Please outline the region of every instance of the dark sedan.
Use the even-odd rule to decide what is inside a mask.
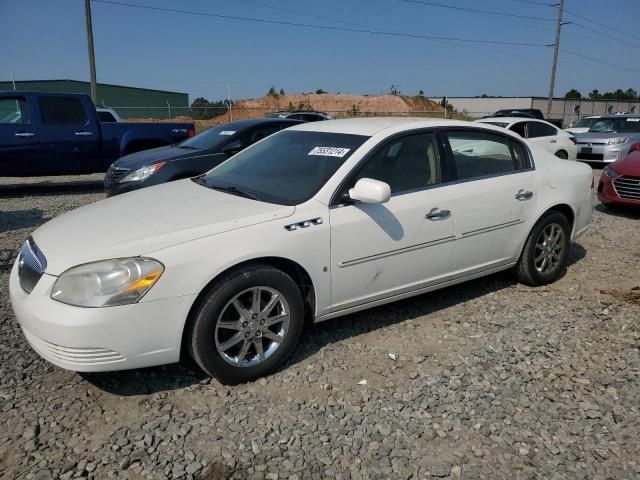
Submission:
[[[262,118],[235,121],[213,127],[179,144],[144,151],[122,157],[111,165],[105,177],[104,185],[107,195],[111,196],[175,180],[192,177],[204,173],[220,164],[231,156],[258,141],[281,130],[304,122],[297,120]]]

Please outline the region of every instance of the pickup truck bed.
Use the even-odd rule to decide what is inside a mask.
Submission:
[[[81,94],[60,94],[36,92],[0,92],[0,176],[48,176],[105,172],[113,162],[123,155],[146,149],[177,143],[195,134],[193,123],[160,122],[146,123],[100,123],[94,106],[89,97]]]

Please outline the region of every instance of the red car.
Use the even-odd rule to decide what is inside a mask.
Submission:
[[[632,205],[640,207],[640,151],[635,151],[626,156],[623,160],[616,161],[603,169],[597,191],[599,200],[607,206],[612,207],[618,205]]]

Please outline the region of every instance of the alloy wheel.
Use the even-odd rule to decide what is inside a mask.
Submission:
[[[289,330],[290,320],[290,308],[283,294],[274,289],[264,286],[258,286],[243,291],[234,296],[225,306],[218,317],[215,329],[215,346],[221,357],[228,363],[237,367],[250,367],[262,363],[272,356],[282,344]]]
[[[563,253],[565,246],[565,234],[563,229],[558,223],[551,223],[544,228],[536,240],[534,259],[535,268],[539,273],[546,274],[554,272],[559,266],[562,259]]]

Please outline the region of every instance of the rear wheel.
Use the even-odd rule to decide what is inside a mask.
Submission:
[[[519,281],[528,285],[537,286],[550,283],[561,277],[564,272],[569,251],[571,229],[567,218],[560,212],[553,211],[546,214],[538,221],[529,234],[520,258],[515,268],[515,274]]]
[[[236,383],[249,381],[272,372],[288,358],[298,343],[304,323],[304,305],[298,286],[287,274],[268,265],[252,265],[235,270],[217,280],[201,300],[195,312],[188,336],[188,347],[195,362],[207,373],[227,383]]]
[[[562,159],[568,159],[568,154],[566,151],[562,150],[559,151],[554,154],[559,158]]]

